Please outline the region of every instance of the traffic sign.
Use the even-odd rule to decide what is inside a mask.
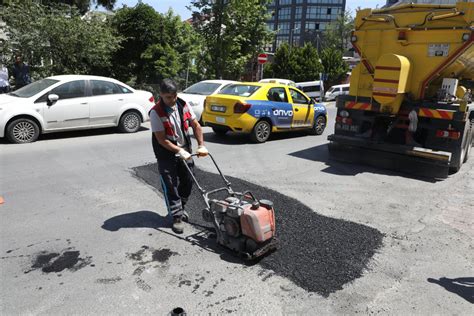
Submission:
[[[268,60],[268,55],[264,53],[262,53],[258,55],[258,63],[261,64],[265,64]]]

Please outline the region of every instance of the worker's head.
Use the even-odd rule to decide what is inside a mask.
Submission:
[[[20,64],[22,63],[22,56],[20,55],[16,55],[15,58],[15,63]]]
[[[160,85],[160,96],[163,101],[166,105],[171,107],[175,105],[177,100],[177,86],[175,82],[173,80],[169,79],[164,79]]]

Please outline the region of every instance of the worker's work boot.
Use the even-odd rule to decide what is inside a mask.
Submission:
[[[172,230],[176,233],[179,234],[183,233],[184,229],[184,224],[181,216],[177,217],[174,217],[173,220]]]

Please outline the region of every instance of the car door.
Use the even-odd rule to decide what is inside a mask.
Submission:
[[[43,112],[44,120],[46,125],[45,129],[59,129],[89,126],[89,106],[85,91],[85,80],[74,80],[60,85],[54,88],[42,97],[40,102],[43,103]],[[59,98],[56,102],[52,104],[47,101],[47,96],[50,94],[56,94]]]
[[[267,93],[267,98],[270,102],[271,118],[272,116],[273,125],[280,129],[287,129],[291,128],[291,124],[293,119],[293,109],[292,105],[288,100],[288,95],[285,87],[275,87],[269,89]]]
[[[310,118],[311,101],[308,98],[298,91],[292,88],[289,88],[291,100],[293,107],[293,120],[291,124],[291,128],[295,128],[306,127],[311,126],[312,122]]]
[[[133,95],[133,92],[126,88],[118,85],[113,82],[102,80],[89,80],[90,90],[90,123],[92,126],[117,124],[118,122],[122,107],[129,97]]]

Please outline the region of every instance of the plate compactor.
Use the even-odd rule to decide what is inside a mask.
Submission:
[[[275,214],[273,206],[273,202],[265,199],[259,200],[250,191],[236,192],[231,188],[231,184],[224,176],[211,154],[209,155],[226,186],[207,191],[201,187],[193,173],[186,163],[184,163],[194,182],[198,188],[202,196],[206,206],[202,211],[202,216],[205,221],[212,223],[215,229],[218,244],[230,249],[246,260],[253,260],[263,256],[276,248],[278,243],[275,232]],[[219,196],[219,198],[212,198],[209,196]],[[196,153],[191,156],[197,156]]]

